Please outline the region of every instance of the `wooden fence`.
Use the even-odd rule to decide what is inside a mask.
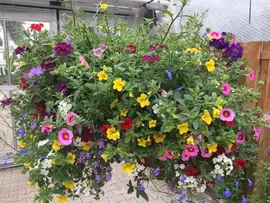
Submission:
[[[270,42],[249,42],[242,44],[244,52],[244,56],[247,60],[248,66],[252,68],[255,74],[255,78],[254,81],[250,81],[247,76],[245,82],[250,88],[257,89],[258,85],[257,84],[259,80],[264,81],[264,85],[258,90],[262,94],[259,100],[256,104],[252,104],[260,107],[264,111],[270,111]],[[268,146],[270,146],[270,128],[264,128],[260,139],[259,148],[259,160],[270,161],[270,150],[267,151]]]

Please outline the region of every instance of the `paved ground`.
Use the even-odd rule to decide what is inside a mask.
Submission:
[[[0,170],[0,203],[32,203],[35,195],[35,189],[30,187],[26,184],[27,180],[26,176],[19,173],[22,168],[18,167],[16,168],[11,168]],[[70,199],[69,203],[145,203],[146,201],[142,199],[137,199],[134,194],[127,195],[127,188],[126,183],[132,178],[127,175],[122,173],[121,167],[118,165],[113,165],[113,177],[111,181],[106,184],[104,188],[105,196],[100,199],[102,200],[97,201],[90,197],[82,197],[78,199],[71,201]],[[177,198],[169,195],[157,192],[156,188],[151,183],[146,190],[149,195],[149,203],[170,203],[172,199]],[[202,195],[195,203],[199,203],[203,200],[206,200],[206,203],[217,203],[211,199],[208,195]],[[162,182],[155,182],[156,187],[160,190],[168,192],[167,186]]]

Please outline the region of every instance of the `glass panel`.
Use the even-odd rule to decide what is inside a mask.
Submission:
[[[3,21],[0,21],[0,85],[6,85],[7,83],[7,77],[6,62],[5,58],[6,58],[5,54],[4,39],[4,38]]]

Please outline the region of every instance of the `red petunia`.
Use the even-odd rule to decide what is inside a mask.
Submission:
[[[111,126],[107,124],[106,124],[101,127],[101,131],[103,134],[107,134],[106,133],[109,128],[111,128]]]
[[[240,160],[236,160],[235,163],[235,167],[238,168],[245,168],[247,164],[245,159],[238,159]]]
[[[136,46],[131,44],[131,45],[128,46],[129,50],[130,50],[130,54],[135,54],[136,52]]]
[[[138,157],[137,161],[139,165],[141,165],[148,166],[149,164],[149,159],[146,157],[142,158],[139,159]],[[143,159],[144,161],[144,163],[140,160]]]
[[[184,172],[186,176],[194,176],[198,175],[196,168],[193,166],[187,166],[184,168]]]
[[[34,31],[40,32],[41,30],[44,26],[42,23],[37,24],[33,23],[33,25],[32,23],[30,27],[31,31],[36,30]]]
[[[26,78],[22,77],[19,83],[19,89],[24,90],[28,88],[29,86],[27,83],[27,82]]]
[[[85,127],[82,129],[82,133],[81,134],[77,133],[79,132],[75,133],[75,137],[78,137],[82,140],[80,141],[86,142],[93,141],[94,136],[93,133],[93,129],[90,127]]]
[[[35,104],[37,113],[38,113],[43,116],[46,114],[46,104],[45,103],[37,102]]]
[[[225,121],[225,124],[230,127],[234,127],[235,124],[234,121]]]
[[[122,124],[120,125],[121,129],[126,130],[128,130],[132,128],[132,119],[130,118],[125,118]]]
[[[225,148],[219,145],[217,146],[217,150],[216,154],[219,155],[225,154],[226,152]]]

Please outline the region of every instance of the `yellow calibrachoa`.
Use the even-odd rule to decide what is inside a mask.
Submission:
[[[106,154],[102,154],[101,157],[106,163],[108,160],[108,155]]]
[[[215,61],[212,59],[209,60],[209,61],[205,63],[206,68],[207,66],[208,72],[211,72],[215,70]]]
[[[141,139],[139,138],[137,139],[138,143],[138,146],[146,147],[147,140],[146,140],[142,138]]]
[[[142,125],[143,125],[142,121],[138,120],[136,122],[136,126],[138,127]]]
[[[219,118],[220,114],[220,112],[221,110],[213,107],[213,117],[215,118]]]
[[[218,97],[217,102],[217,104],[222,105],[223,103],[223,99],[220,97]]]
[[[126,117],[127,115],[128,110],[127,109],[123,109],[120,113],[121,116]]]
[[[149,128],[153,128],[156,127],[156,122],[158,121],[154,120],[150,120],[149,123]]]
[[[153,137],[156,143],[162,143],[166,137],[166,135],[164,134],[154,134]]]
[[[212,153],[217,151],[217,143],[213,142],[211,144],[207,144],[208,149],[209,153]]]
[[[135,164],[129,163],[124,163],[126,164],[122,164],[122,168],[123,172],[130,173],[134,172]]]
[[[116,80],[114,80],[113,84],[114,82],[113,89],[115,89],[120,92],[121,92],[126,83],[124,80],[123,82],[121,78],[117,78]]]
[[[108,79],[108,75],[105,71],[101,71],[97,74],[98,78],[99,81],[106,80]]]
[[[54,140],[54,142],[52,146],[53,150],[56,151],[60,150],[61,146],[60,142],[58,140]]]
[[[189,127],[187,126],[189,126],[187,122],[186,122],[184,123],[183,123],[177,126],[179,130],[180,135],[185,133],[189,131]]]
[[[19,141],[18,145],[20,148],[24,148],[26,146],[26,142],[22,141]]]
[[[194,140],[193,136],[189,136],[191,137],[188,137],[187,142],[187,144],[191,144],[194,145]]]
[[[204,113],[201,117],[201,119],[209,125],[212,123],[212,118],[208,110],[204,110]]]
[[[27,163],[24,163],[24,167],[28,169],[29,168],[31,167],[31,162]]]
[[[108,8],[108,4],[104,3],[100,5],[100,8],[105,10],[106,9]]]
[[[75,187],[75,183],[72,181],[67,181],[63,182],[63,184],[64,185],[66,189],[70,190],[74,188]]]
[[[141,96],[137,98],[137,102],[140,104],[141,108],[146,107],[144,106],[149,106],[150,104],[149,100],[148,99],[146,94],[143,93],[139,95]]]
[[[75,160],[76,156],[72,153],[70,151],[67,155],[67,157],[66,157],[69,164],[74,164],[75,162]]]
[[[118,131],[113,127],[109,128],[106,132],[107,133],[107,137],[108,139],[116,141],[116,140],[120,138],[120,132]]]
[[[86,151],[90,150],[91,147],[90,142],[82,142],[82,149]]]
[[[28,186],[33,187],[34,186],[33,182],[29,181],[27,181],[27,185],[30,185]]]
[[[20,61],[19,63],[20,67],[24,66],[25,64],[25,62],[24,61]]]
[[[196,53],[194,54],[201,52],[200,49],[201,48],[188,48],[187,51],[191,53]]]
[[[52,165],[59,165],[59,164],[58,160],[54,159],[51,160]]]
[[[57,195],[56,198],[59,203],[66,203],[68,201],[68,197],[64,195]]]

